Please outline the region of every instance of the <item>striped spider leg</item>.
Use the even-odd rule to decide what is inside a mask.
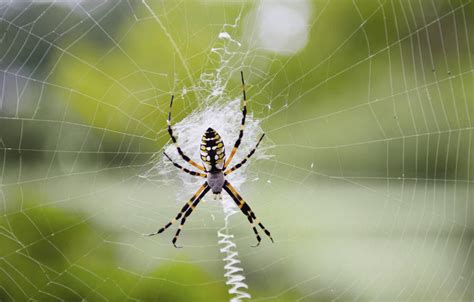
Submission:
[[[181,218],[180,224],[176,233],[172,241],[174,247],[178,248],[176,242],[183,227],[186,221],[186,219],[192,212],[201,200],[206,194],[210,189],[210,188],[206,181],[184,206],[174,219],[158,230],[157,232],[145,235],[150,236],[154,236],[159,234],[163,232],[168,228],[175,223]]]
[[[224,172],[224,175],[227,175],[233,172],[238,169],[247,162],[250,157],[254,154],[260,143],[265,135],[266,134],[262,134],[256,145],[243,160],[229,169]]]
[[[167,158],[174,166],[183,171],[193,176],[197,176],[205,178],[207,178],[207,175],[203,173],[196,172],[191,170],[189,170],[176,163],[164,152],[164,154]]]
[[[257,244],[252,247],[256,247],[261,243],[261,238],[257,230],[256,225],[258,224],[259,226],[270,239],[273,243],[274,242],[271,234],[258,219],[250,207],[243,199],[234,187],[226,180],[224,184],[224,189],[231,197],[237,205],[244,215],[246,215],[249,221],[252,225],[252,227],[257,239]]]
[[[247,101],[245,88],[245,84],[244,80],[243,71],[241,71],[241,77],[243,96],[243,100],[244,102],[242,112],[242,117],[240,129],[238,138],[234,145],[233,149],[232,150],[223,167],[223,170],[225,170],[232,160],[241,142],[244,132],[245,123],[247,111]]]
[[[177,140],[173,134],[173,131],[171,125],[171,111],[173,103],[174,97],[172,94],[171,98],[168,116],[167,122],[168,126],[168,132],[172,140],[176,147],[178,152],[185,161],[186,161],[193,166],[204,172],[206,172],[205,168],[192,160],[186,155],[184,153],[177,142]]]

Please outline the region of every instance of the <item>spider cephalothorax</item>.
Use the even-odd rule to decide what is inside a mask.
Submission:
[[[164,155],[172,162],[174,166],[189,174],[199,177],[206,178],[206,181],[183,207],[176,217],[156,232],[147,235],[153,236],[161,233],[180,219],[180,225],[172,241],[173,244],[176,248],[176,242],[186,220],[201,200],[207,193],[210,189],[215,194],[220,194],[223,189],[227,192],[251,224],[257,239],[257,247],[261,240],[256,225],[258,225],[273,242],[273,240],[270,233],[256,217],[250,207],[243,199],[233,186],[225,179],[225,176],[240,168],[254,153],[264,136],[262,135],[256,145],[243,160],[231,168],[227,169],[239,146],[243,137],[247,108],[247,101],[243,74],[241,71],[241,76],[244,105],[242,111],[242,120],[238,138],[235,143],[230,155],[226,160],[224,143],[218,133],[213,128],[208,128],[202,137],[200,149],[200,156],[204,166],[199,165],[188,157],[179,146],[173,132],[171,125],[171,112],[174,96],[172,96],[168,115],[168,131],[172,140],[175,145],[180,156],[191,165],[203,172],[203,173],[190,170],[176,163],[165,153]]]

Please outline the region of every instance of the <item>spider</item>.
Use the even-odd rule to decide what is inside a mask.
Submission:
[[[241,76],[244,105],[242,111],[242,117],[239,135],[235,143],[230,155],[226,160],[224,144],[219,134],[213,128],[208,128],[205,132],[202,137],[200,149],[200,156],[204,166],[198,164],[184,154],[178,143],[171,126],[171,112],[174,96],[171,96],[170,104],[167,122],[168,126],[168,131],[172,141],[176,147],[179,154],[183,159],[191,165],[200,170],[201,172],[193,171],[183,167],[174,161],[165,153],[164,154],[167,158],[174,166],[191,175],[198,177],[206,178],[206,180],[188,202],[184,205],[179,213],[171,221],[154,233],[148,234],[146,236],[153,236],[161,233],[179,220],[180,224],[172,241],[174,247],[178,248],[176,242],[188,216],[189,216],[204,196],[211,190],[216,197],[220,195],[223,189],[227,192],[251,224],[257,240],[255,247],[259,245],[261,241],[256,225],[258,225],[270,239],[273,243],[273,240],[270,233],[258,219],[248,204],[243,199],[237,191],[224,177],[238,169],[247,162],[250,157],[254,154],[265,134],[262,134],[255,146],[243,160],[230,168],[228,168],[241,142],[243,136],[247,110],[247,102],[243,72],[241,70]]]

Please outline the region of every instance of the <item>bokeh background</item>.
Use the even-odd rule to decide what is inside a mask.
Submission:
[[[276,239],[273,245],[267,239],[256,249],[252,231],[243,215],[234,215],[228,221],[248,289],[242,289],[258,301],[380,301],[472,301],[474,297],[474,154],[473,150],[474,114],[474,4],[468,0],[350,1],[151,1],[2,1],[0,10],[0,301],[101,300],[190,301],[225,301],[231,298],[217,232],[224,224],[223,206],[208,197],[189,218],[179,242],[185,247],[178,250],[171,245],[174,227],[159,237],[142,237],[167,222],[193,193],[176,173],[159,173],[169,168],[160,155],[169,141],[165,127],[170,94],[176,94],[174,116],[176,123],[209,106],[223,106],[241,97],[240,70],[245,72],[251,117],[267,135],[260,156],[249,163],[240,191]]]

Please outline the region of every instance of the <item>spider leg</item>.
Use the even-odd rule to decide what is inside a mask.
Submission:
[[[260,245],[261,239],[261,238],[257,230],[255,222],[250,215],[246,214],[247,217],[249,222],[250,223],[252,224],[252,228],[256,236],[257,240],[257,244],[250,246],[253,247],[258,247]]]
[[[189,207],[185,213],[183,218],[181,219],[180,224],[173,239],[172,238],[172,242],[175,248],[182,248],[178,246],[177,247],[176,242],[183,227],[186,221],[186,219],[192,212],[198,204],[200,201],[206,194],[210,189],[210,188],[207,184],[204,189],[201,193],[194,201]]]
[[[224,172],[225,175],[227,175],[238,169],[247,162],[248,159],[254,154],[260,143],[265,135],[263,133],[256,145],[243,160],[239,163],[235,165],[231,168]]]
[[[164,154],[168,159],[174,166],[191,175],[196,176],[202,177],[205,178],[207,177],[206,174],[201,173],[189,170],[176,163],[165,153]]]
[[[206,172],[205,168],[198,164],[192,160],[186,155],[184,153],[181,148],[180,148],[176,138],[173,134],[173,131],[171,125],[171,111],[174,98],[173,94],[171,98],[170,104],[167,122],[168,126],[168,132],[172,140],[176,147],[178,152],[184,160],[188,162],[188,163],[202,171]]]
[[[244,214],[246,215],[249,221],[253,225],[253,229],[256,236],[258,242],[256,246],[258,246],[261,240],[260,236],[259,236],[255,226],[257,223],[264,232],[270,239],[273,243],[274,242],[270,232],[266,229],[262,223],[258,220],[248,204],[246,203],[234,187],[226,180],[224,184],[224,189],[231,197]]]
[[[206,192],[210,189],[206,181],[183,207],[180,212],[176,215],[176,217],[164,226],[154,233],[148,234],[144,234],[147,236],[154,236],[163,232],[183,216],[187,210],[191,207],[192,208],[194,207],[193,202],[198,198],[202,198],[203,194],[203,192],[208,193]]]
[[[243,98],[244,102],[243,104],[241,125],[239,135],[237,141],[236,141],[232,150],[229,156],[224,165],[223,169],[225,170],[225,168],[229,165],[237,150],[241,142],[243,136],[246,117],[247,111],[247,101],[245,88],[245,84],[244,80],[243,71],[241,71],[241,80],[242,84]]]

